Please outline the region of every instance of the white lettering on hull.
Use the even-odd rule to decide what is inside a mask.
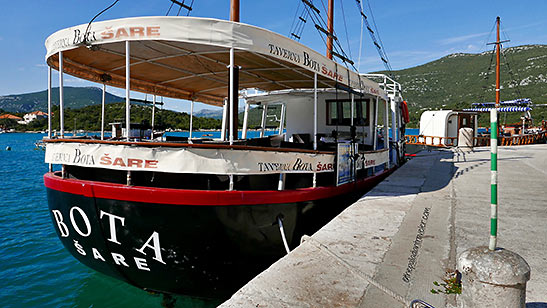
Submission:
[[[91,223],[85,212],[79,206],[73,206],[69,211],[69,216],[70,224],[65,223],[63,215],[60,210],[51,210],[54,221],[59,231],[60,237],[64,238],[69,237],[71,233],[71,229],[78,235],[82,237],[89,237],[93,232]],[[151,235],[140,249],[135,248],[133,249],[148,257],[151,248],[153,252],[152,260],[153,259],[162,264],[166,264],[163,260],[160,242],[160,234],[154,230]],[[101,210],[98,218],[102,220],[104,216],[108,216],[107,221],[109,229],[109,233],[107,240],[116,244],[123,246],[122,242],[117,238],[117,226],[126,227],[126,221],[125,217],[118,216]],[[112,262],[119,266],[130,267],[131,262],[128,262],[125,256],[119,253],[114,252],[110,252]],[[150,271],[147,259],[138,257],[132,257],[135,265],[139,270],[146,271]],[[73,244],[77,253],[83,256],[87,256],[86,248],[79,243],[78,239],[73,238]],[[105,258],[97,248],[91,246],[91,256],[96,260],[106,262]]]

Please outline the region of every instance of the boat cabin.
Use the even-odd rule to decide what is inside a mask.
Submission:
[[[473,137],[477,137],[478,121],[477,122],[478,113],[469,111],[447,110],[436,110],[434,111],[427,111],[423,112],[420,118],[420,123],[419,134],[421,138],[425,138],[425,144],[432,145],[443,145],[445,146],[454,145],[458,137],[458,133],[461,128],[469,128],[473,129]]]

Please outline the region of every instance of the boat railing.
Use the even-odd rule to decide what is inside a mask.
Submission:
[[[448,137],[436,136],[414,135],[405,135],[405,143],[415,145],[425,145],[439,147],[446,147],[457,146],[457,137]]]
[[[449,147],[458,146],[458,138],[456,137],[428,136],[422,135],[405,135],[405,143],[411,145],[423,145],[435,147]],[[526,134],[509,136],[498,136],[498,144],[501,146],[510,146],[543,143],[547,142],[547,131],[543,131],[530,134]],[[473,138],[473,146],[477,147],[486,146],[490,146],[490,136],[478,136]]]

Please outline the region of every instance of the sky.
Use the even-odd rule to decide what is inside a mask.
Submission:
[[[393,70],[404,69],[424,64],[452,53],[477,53],[492,49],[486,43],[496,40],[492,31],[497,16],[501,17],[503,34],[502,38],[511,40],[504,47],[517,46],[527,44],[547,44],[547,0],[522,0],[518,1],[500,0],[449,1],[443,0],[362,0],[369,22],[373,20]],[[46,0],[16,1],[0,0],[0,95],[17,94],[40,91],[47,88],[47,71],[44,42],[48,36],[58,30],[72,26],[87,23],[99,12],[111,4],[114,0]],[[383,70],[383,65],[366,30],[361,34],[361,19],[356,0],[335,0],[335,30],[344,50],[354,61],[362,73]],[[298,8],[302,9],[301,0],[240,0],[240,21],[289,36]],[[115,6],[96,19],[101,20],[139,16],[165,16],[170,6],[170,0],[120,0]],[[229,0],[194,0],[193,9],[189,16],[229,19]],[[300,42],[320,52],[325,50],[323,41],[312,23],[307,22]],[[167,99],[165,108],[189,112],[190,104],[186,101]],[[66,75],[65,86],[101,86]],[[323,7],[327,0],[312,0],[325,16]],[[125,97],[124,90],[111,88],[108,92]],[[215,109],[209,105],[196,104],[196,109]],[[52,86],[57,86],[58,76],[54,73]],[[145,97],[140,93],[132,92],[132,97]],[[178,10],[174,6],[169,15],[176,15]],[[183,9],[180,14],[185,16],[187,11]]]

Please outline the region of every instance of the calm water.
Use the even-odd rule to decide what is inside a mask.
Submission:
[[[44,151],[35,149],[34,142],[42,138],[42,134],[9,133],[0,135],[0,307],[161,307],[161,297],[146,292],[93,271],[76,261],[63,247],[56,235],[48,210],[46,195],[42,177],[47,170],[47,165],[43,163]],[[176,307],[191,307],[216,306],[187,298],[178,298]],[[11,151],[6,151],[7,146],[11,146]]]
[[[46,195],[42,177],[47,171],[47,165],[43,163],[44,152],[35,148],[34,143],[42,138],[42,134],[9,133],[0,135],[0,307],[161,307],[161,297],[151,294],[93,271],[76,261],[63,247],[56,235],[48,210]],[[194,307],[215,306],[214,303],[206,303],[196,300],[178,297],[176,307]],[[211,132],[194,133],[195,138]],[[218,132],[212,132],[213,136],[217,137]],[[7,145],[11,147],[11,151],[6,150]],[[248,132],[254,136],[258,132]],[[188,133],[179,133],[187,136]]]

